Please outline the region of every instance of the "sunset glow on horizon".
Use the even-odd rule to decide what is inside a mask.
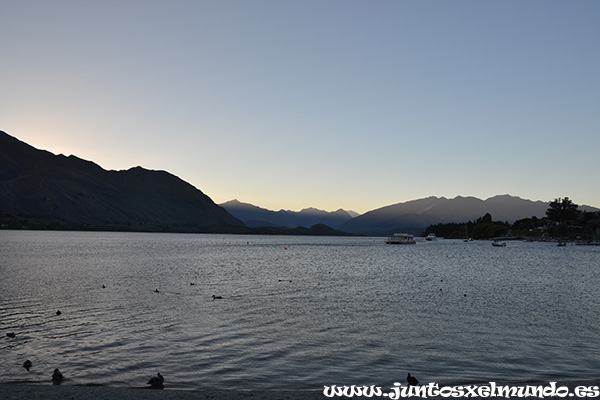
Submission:
[[[504,194],[545,201],[567,196],[576,203],[600,207],[599,157],[600,139],[600,3],[591,0],[574,2],[554,1],[505,2],[331,1],[117,1],[95,2],[33,0],[0,3],[0,22],[4,28],[0,46],[3,61],[0,67],[0,129],[36,148],[90,160],[111,171],[139,166],[169,172],[194,185],[218,204],[234,199],[272,210],[299,210],[310,207],[333,211],[341,208],[362,213],[388,205],[431,196],[445,197],[472,196],[483,199]]]

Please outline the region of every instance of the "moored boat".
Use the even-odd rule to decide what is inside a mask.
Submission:
[[[386,244],[415,244],[416,242],[414,239],[413,235],[401,233],[394,233],[396,234],[388,235],[386,240]]]

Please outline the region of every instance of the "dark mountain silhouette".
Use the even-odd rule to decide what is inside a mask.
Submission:
[[[359,216],[348,211],[327,212],[311,208],[296,212],[282,210],[275,212],[234,200],[220,207],[198,189],[166,171],[153,171],[138,167],[123,171],[106,171],[96,164],[73,156],[55,155],[47,151],[35,149],[0,130],[0,224],[4,227],[16,228],[27,227],[45,229],[116,230],[133,231],[264,233],[327,234],[342,234],[338,231],[367,235],[383,235],[395,232],[419,234],[430,224],[473,221],[489,212],[496,221],[512,221],[533,216],[544,217],[550,202],[527,200],[508,195],[495,196],[485,200],[469,197],[444,198],[430,197],[383,207]],[[580,205],[578,210],[599,212],[598,208]],[[274,229],[250,230],[248,226],[274,227]],[[298,232],[283,228],[306,227]]]
[[[106,171],[96,164],[73,156],[55,155],[47,151],[35,149],[0,130],[0,215],[3,225],[13,227],[28,225],[35,228],[145,231],[208,232],[247,232],[245,224],[214,203],[211,199],[196,188],[166,171],[153,171],[138,167],[123,171]]]
[[[352,219],[356,214],[340,209],[334,212],[328,212],[314,208],[307,208],[298,212],[283,210],[277,211],[273,211],[258,207],[251,204],[239,202],[238,200],[232,200],[219,205],[224,208],[231,214],[245,223],[250,227],[280,227],[295,228],[300,226],[305,227],[311,227],[317,224],[322,224],[334,227],[338,226]]]
[[[463,197],[459,196],[452,199],[431,197],[396,204],[380,208],[366,213],[336,227],[340,230],[356,234],[373,235],[383,235],[396,232],[405,232],[417,235],[424,231],[430,224],[457,222],[465,222],[476,219],[490,213],[494,220],[512,223],[517,220],[534,216],[542,218],[549,206],[549,202],[527,200],[508,195],[500,195],[483,200],[473,197]],[[581,210],[593,211],[598,209],[587,206],[580,206]]]

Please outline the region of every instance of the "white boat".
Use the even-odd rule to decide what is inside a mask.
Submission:
[[[425,238],[426,241],[433,241],[437,240],[437,238],[435,234],[433,233],[431,233],[426,237]]]
[[[386,240],[386,244],[415,244],[416,242],[414,239],[413,235],[401,233],[396,233],[392,235],[388,235]]]
[[[497,247],[506,247],[506,243],[505,242],[501,242],[496,240],[492,242],[492,246]]]

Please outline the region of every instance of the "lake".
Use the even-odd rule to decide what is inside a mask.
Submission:
[[[132,233],[4,231],[0,231],[0,305],[0,382],[48,383],[54,367],[62,370],[68,385],[97,384],[126,387],[144,387],[149,377],[161,372],[170,388],[188,389],[208,387],[231,389],[322,389],[324,385],[367,385],[390,386],[412,372],[420,381],[444,384],[487,382],[594,380],[600,368],[600,247],[576,246],[557,247],[555,243],[508,242],[505,248],[494,247],[487,241],[468,242],[443,240],[400,246],[385,245],[383,237],[321,237]],[[27,358],[34,363],[29,373],[21,366]]]

